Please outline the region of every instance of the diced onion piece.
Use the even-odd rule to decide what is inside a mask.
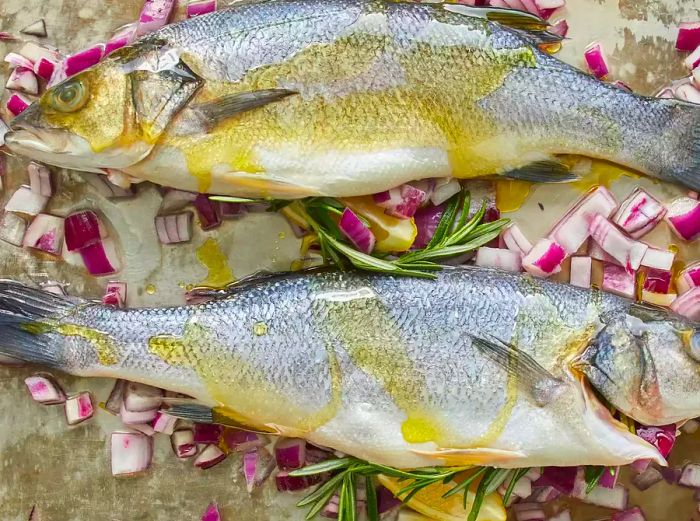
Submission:
[[[138,23],[134,22],[123,26],[117,30],[111,38],[106,42],[104,50],[104,57],[116,50],[132,43],[136,37]]]
[[[275,478],[276,487],[280,491],[298,491],[306,489],[319,483],[322,479],[320,475],[302,476],[291,476],[288,471],[282,471],[284,470],[278,472]]]
[[[99,63],[103,56],[105,51],[105,47],[104,44],[98,44],[94,46],[76,53],[65,58],[63,64],[64,72],[67,77],[74,75]]]
[[[629,495],[627,489],[619,484],[612,488],[608,488],[597,486],[587,494],[586,491],[586,484],[584,479],[582,484],[577,486],[573,492],[572,496],[586,503],[616,510],[623,510],[627,507]]]
[[[191,241],[193,216],[191,212],[183,212],[178,214],[160,215],[155,217],[155,225],[157,234],[159,239],[162,244],[173,244]]]
[[[17,116],[29,107],[31,101],[22,95],[17,93],[11,95],[6,104],[7,109],[15,116]]]
[[[19,54],[34,63],[38,62],[42,57],[54,61],[60,61],[60,54],[55,50],[42,46],[41,46],[34,42],[26,42],[19,51]]]
[[[221,439],[223,428],[221,425],[213,424],[195,423],[194,428],[194,439],[195,443],[208,444],[218,444]]]
[[[589,70],[596,78],[601,79],[607,76],[609,72],[609,68],[605,58],[601,42],[594,42],[585,49],[584,57]]]
[[[173,189],[167,189],[163,195],[163,198],[161,202],[160,211],[164,213],[177,212],[183,209],[187,206],[194,203],[198,196],[196,193]]]
[[[439,224],[445,209],[444,205],[438,206],[429,205],[425,207],[418,209],[414,217],[414,220],[417,231],[417,235],[412,247],[414,249],[419,249],[423,248],[429,244]]]
[[[553,487],[562,494],[571,495],[574,489],[579,469],[578,467],[544,467],[541,476],[534,484],[539,487],[544,487],[549,486]]]
[[[634,508],[620,512],[616,513],[612,516],[611,521],[646,521],[646,517],[644,515],[640,507],[634,507]]]
[[[436,206],[438,206],[445,202],[456,194],[460,192],[461,188],[460,182],[454,178],[439,178],[441,179],[436,179],[433,191],[430,197],[430,201]]]
[[[417,230],[413,219],[401,219],[385,214],[383,209],[375,204],[370,196],[339,199],[341,203],[346,205],[358,215],[366,219],[376,239],[375,250],[381,252],[400,252],[408,250],[412,245],[417,235]]]
[[[125,432],[113,432],[111,435],[111,468],[113,476],[131,476],[145,471],[149,469],[151,464],[153,453],[153,442],[151,438],[141,433]]]
[[[631,273],[624,268],[615,264],[605,263],[603,271],[603,277],[602,290],[610,292],[628,298],[634,298],[635,294],[635,272]]]
[[[207,445],[197,457],[194,462],[195,466],[201,469],[207,469],[214,466],[222,461],[226,458],[226,454],[219,449],[217,445]]]
[[[522,265],[522,259],[521,254],[510,250],[486,247],[481,247],[477,249],[475,264],[478,266],[488,267],[501,269],[506,271],[517,272],[521,271]]]
[[[190,0],[187,6],[186,11],[187,18],[190,18],[210,13],[216,11],[217,7],[217,3],[216,0]]]
[[[29,186],[21,186],[11,197],[5,206],[5,211],[12,212],[24,215],[34,216],[43,211],[48,201],[48,197],[43,196],[32,191]]]
[[[34,62],[25,57],[20,54],[10,52],[4,57],[4,61],[10,65],[10,68],[22,68],[33,69]]]
[[[520,498],[524,498],[529,497],[532,493],[532,482],[525,477],[521,477],[514,485],[512,491],[512,496]],[[501,495],[504,495],[512,480],[513,479],[507,479],[499,486],[498,490]]]
[[[629,239],[617,228],[605,218],[598,214],[591,223],[589,230],[594,241],[600,245],[603,250],[611,256],[631,273],[639,269],[643,257],[648,249],[647,245],[643,243]]]
[[[82,248],[79,252],[83,260],[84,265],[90,274],[96,276],[102,276],[111,275],[121,270],[121,263],[119,259],[115,242],[109,238],[108,238],[89,246]]]
[[[588,256],[576,256],[571,258],[570,277],[570,282],[572,285],[584,288],[589,288],[591,285],[592,258]]]
[[[700,104],[700,90],[694,85],[689,83],[679,86],[675,91],[675,97],[681,100],[696,104]]]
[[[10,132],[9,126],[0,118],[0,147],[5,145],[5,141],[4,141],[6,134]],[[4,176],[6,172],[6,160],[4,154],[0,160],[0,189],[2,189],[2,176]]]
[[[7,89],[13,90],[32,95],[38,94],[38,82],[32,68],[16,67],[11,73],[6,84]]]
[[[151,424],[143,423],[131,423],[127,424],[125,423],[126,426],[132,429],[142,433],[148,436],[153,436],[156,432]]]
[[[51,172],[45,165],[33,161],[29,163],[27,168],[30,181],[30,188],[33,192],[46,197],[51,197],[53,194],[53,186]]]
[[[693,434],[697,432],[700,428],[700,421],[693,419],[685,421],[681,427],[682,432],[686,434]]]
[[[700,234],[700,202],[689,197],[679,197],[672,202],[668,207],[668,212],[665,218],[672,230],[679,238],[689,241],[696,239]]]
[[[631,481],[632,485],[642,492],[646,490],[655,484],[663,480],[663,477],[659,470],[652,466],[648,466],[644,471],[634,476]]]
[[[658,270],[654,268],[649,268],[645,270],[644,285],[644,290],[661,294],[669,293],[672,274],[668,271],[662,270]]]
[[[33,400],[45,405],[51,405],[64,403],[66,399],[65,393],[54,379],[46,375],[32,375],[24,380]]]
[[[162,411],[158,411],[152,423],[152,426],[155,432],[159,432],[164,434],[171,435],[174,433],[175,426],[177,422],[178,418],[170,415]]]
[[[174,0],[146,0],[139,17],[139,21],[137,30],[137,34],[140,36],[159,29],[167,24],[175,3]]]
[[[696,22],[682,22],[679,27],[679,31],[676,43],[676,49],[680,51],[693,52],[700,46],[700,21]]]
[[[566,253],[563,247],[554,241],[549,239],[542,239],[535,244],[531,250],[522,260],[522,267],[528,272],[536,276],[543,277],[547,277],[562,270],[561,265],[566,256]]]
[[[671,271],[675,258],[675,252],[649,247],[642,258],[641,265],[658,270],[665,271]]]
[[[171,436],[171,445],[176,456],[180,459],[186,459],[195,455],[197,451],[197,445],[194,441],[194,432],[190,429],[180,429],[173,432]]]
[[[206,510],[202,516],[201,521],[222,521],[222,519],[218,507],[216,503],[211,503]]]
[[[5,212],[0,223],[0,240],[15,246],[21,246],[23,242],[27,227],[27,223],[23,218],[16,214],[11,212]]]
[[[133,186],[129,189],[125,189],[114,184],[109,181],[106,175],[89,173],[85,176],[85,180],[103,196],[110,199],[113,198],[117,198],[132,197],[134,194]]]
[[[46,81],[49,81],[53,75],[57,67],[57,63],[50,60],[46,58],[42,57],[34,65],[33,70],[36,75]]]
[[[39,250],[49,254],[59,256],[62,250],[64,235],[64,220],[65,219],[47,214],[38,214],[32,221],[26,231],[23,241],[23,247]]]
[[[694,263],[688,266],[681,272],[676,280],[676,286],[680,295],[695,287],[700,286],[700,262],[698,263]]]
[[[92,417],[94,413],[94,409],[91,396],[89,392],[81,392],[74,396],[68,397],[65,402],[65,412],[66,420],[69,425],[75,425],[84,421]]]
[[[371,253],[374,248],[376,241],[374,235],[366,224],[349,208],[345,208],[339,222],[339,228],[344,235],[350,240],[357,249],[365,253]]]
[[[666,208],[657,200],[645,191],[641,189],[637,189],[620,204],[620,206],[611,220],[616,224],[633,238],[638,238],[651,231],[666,214]]]
[[[513,223],[502,231],[502,238],[505,245],[509,250],[520,253],[523,256],[527,255],[532,248],[532,244],[525,236],[517,225]]]
[[[635,434],[655,447],[664,458],[668,457],[675,443],[677,434],[677,429],[675,424],[669,424],[671,425],[657,426],[639,426],[636,430]]]
[[[567,509],[562,511],[555,515],[547,518],[547,521],[572,521],[571,512]]]
[[[547,236],[563,247],[568,255],[574,255],[590,235],[589,228],[595,216],[600,215],[607,218],[617,209],[617,203],[611,193],[604,186],[599,186],[578,200],[575,204],[553,228]]]
[[[242,459],[242,470],[246,483],[247,492],[252,493],[255,487],[261,485],[270,475],[275,467],[275,460],[263,446],[245,453]]]
[[[152,422],[155,418],[159,409],[155,409],[143,411],[131,411],[126,408],[123,400],[120,406],[119,416],[125,424],[146,424]]]
[[[561,492],[552,486],[534,486],[533,482],[533,494],[524,500],[531,502],[546,503],[552,501],[556,499],[562,495]]]
[[[120,281],[109,281],[105,290],[105,294],[102,299],[102,303],[105,305],[110,305],[119,308],[124,308],[126,303],[127,287],[127,283]]]
[[[247,209],[246,205],[240,203],[224,202],[219,202],[220,213],[223,219],[237,219],[247,214]],[[290,225],[294,226],[294,223],[290,221]]]
[[[280,438],[275,445],[274,452],[277,465],[280,469],[291,470],[300,468],[305,465],[306,453],[306,444],[305,440],[296,438]]]
[[[225,428],[223,435],[223,439],[228,449],[237,452],[246,452],[267,445],[270,441],[268,437],[264,435],[234,428]]]
[[[609,263],[620,265],[618,261],[614,258],[605,252],[595,241],[591,240],[589,244],[588,251],[588,255],[593,259],[598,260]]]
[[[548,32],[565,38],[568,34],[569,28],[568,22],[564,19],[562,19],[553,24],[548,30]]]
[[[115,415],[119,415],[122,408],[124,391],[126,387],[127,383],[125,380],[116,380],[115,384],[111,391],[109,396],[105,404],[104,408],[108,411]]]
[[[129,382],[126,387],[124,395],[124,403],[125,409],[131,412],[140,412],[156,410],[161,406],[163,398],[163,390],[149,385],[135,382]],[[153,414],[152,420],[156,413]]]
[[[600,477],[598,482],[598,486],[606,488],[612,488],[616,486],[619,477],[620,471],[620,466],[616,467],[606,467]]]
[[[545,513],[540,504],[532,503],[516,503],[513,507],[516,521],[545,521]]]
[[[684,65],[687,69],[691,71],[695,71],[700,65],[700,46],[698,46],[693,52],[686,57],[684,61]]]
[[[695,488],[700,488],[700,465],[696,464],[689,463],[684,466],[679,481],[678,479],[678,484],[683,486]]]
[[[206,194],[198,194],[194,202],[195,207],[199,216],[200,226],[202,230],[209,230],[217,227],[221,225],[222,221],[219,209],[218,203],[211,201]]]
[[[413,217],[418,209],[427,199],[425,192],[409,184],[404,184],[387,191],[373,195],[374,201],[378,206],[385,208],[386,214],[402,219],[407,219]]]

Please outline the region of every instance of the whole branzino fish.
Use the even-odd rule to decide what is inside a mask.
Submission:
[[[593,464],[619,465],[643,458],[664,462],[657,450],[618,424],[595,396],[590,385],[622,412],[646,424],[666,424],[700,415],[700,337],[692,323],[605,293],[482,268],[448,268],[435,281],[332,272],[270,278],[244,284],[225,297],[189,307],[120,310],[57,296],[11,282],[0,282],[0,353],[78,375],[124,378],[184,393],[213,409],[212,415],[252,428],[298,437],[371,461],[404,468],[436,465],[477,464],[510,467]]]
[[[360,0],[270,0],[239,5],[165,27],[110,55],[103,62],[56,85],[14,121],[6,142],[12,150],[54,165],[110,174],[123,181],[135,178],[187,190],[252,197],[295,198],[314,195],[351,196],[379,192],[409,181],[437,176],[471,177],[504,174],[518,179],[559,181],[574,177],[557,158],[565,153],[600,158],[700,191],[700,107],[680,101],[639,96],[599,81],[541,51],[539,45],[556,40],[540,19],[514,11],[449,4],[425,4]]]

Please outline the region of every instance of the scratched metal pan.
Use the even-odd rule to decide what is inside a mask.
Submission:
[[[269,484],[252,496],[247,494],[236,456],[205,472],[172,457],[167,437],[157,438],[153,470],[142,478],[114,479],[109,470],[108,434],[121,424],[105,412],[78,427],[66,428],[61,407],[40,407],[28,399],[23,380],[31,370],[0,368],[0,520],[24,521],[35,504],[43,521],[80,521],[88,519],[123,521],[162,521],[198,519],[209,501],[218,501],[225,519],[244,521],[290,520],[303,519],[303,513],[294,507],[297,497],[277,493]],[[182,303],[183,289],[207,280],[237,278],[261,269],[286,270],[298,255],[298,244],[285,221],[277,215],[256,212],[209,233],[196,231],[192,243],[176,247],[161,247],[151,223],[160,203],[159,191],[153,186],[140,186],[138,198],[115,202],[104,199],[76,172],[61,172],[58,192],[47,211],[61,214],[75,208],[96,207],[104,213],[121,242],[126,267],[118,278],[129,283],[129,306],[169,305]],[[612,75],[640,92],[653,94],[666,80],[683,76],[681,63],[672,46],[679,21],[700,19],[700,0],[569,0],[566,16],[572,29],[559,57],[580,67],[583,48],[592,40],[602,40],[610,56]],[[0,29],[13,32],[42,17],[46,20],[51,43],[70,52],[103,40],[115,28],[136,19],[143,0],[1,0],[0,5]],[[41,259],[4,243],[0,244],[0,277],[39,281],[50,279],[68,281],[70,292],[90,297],[100,297],[106,281],[87,278],[81,269],[67,264]],[[532,239],[542,235],[584,187],[553,185],[536,187],[519,210],[509,213]],[[651,520],[698,519],[691,492],[660,483],[643,496],[633,491],[631,501],[644,507]],[[681,192],[676,188],[607,171],[603,175],[617,196],[624,196],[639,184],[665,200]],[[105,400],[113,382],[96,379],[89,380],[60,376],[68,391],[91,390],[100,402]],[[693,436],[683,435],[673,463],[700,458],[700,441]],[[26,180],[25,163],[12,157],[3,198]],[[574,505],[575,521],[606,518],[606,511]],[[657,246],[666,246],[673,240],[663,224],[651,237]],[[687,261],[700,258],[698,247],[681,249],[679,257]],[[0,55],[10,51],[8,44],[0,43]],[[8,71],[3,63],[0,80],[4,82]]]

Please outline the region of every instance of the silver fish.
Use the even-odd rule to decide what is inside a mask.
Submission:
[[[657,450],[614,420],[593,389],[628,416],[649,424],[667,424],[700,415],[700,344],[696,326],[681,318],[601,292],[488,269],[447,267],[435,281],[328,271],[268,278],[246,283],[209,302],[186,307],[122,310],[53,295],[13,282],[0,282],[0,353],[77,375],[123,378],[187,394],[222,417],[248,427],[305,439],[370,461],[403,468],[438,465],[473,464],[505,467],[593,465],[619,465],[645,458],[665,462]]]

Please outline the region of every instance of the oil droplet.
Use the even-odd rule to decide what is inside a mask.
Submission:
[[[186,285],[185,288],[186,291],[192,291],[194,289],[195,285],[190,283]]]
[[[259,322],[253,325],[253,331],[256,336],[263,336],[267,334],[268,330],[268,325],[263,322]]]
[[[512,212],[518,210],[528,197],[532,184],[526,181],[514,180],[498,180],[496,183],[496,204],[498,209],[502,212]]]
[[[200,283],[202,285],[214,288],[224,288],[229,284],[235,280],[232,270],[228,264],[228,260],[215,239],[209,237],[196,251],[196,256],[199,261],[208,271],[207,278]]]
[[[626,176],[636,178],[640,178],[636,172],[614,164],[598,160],[579,159],[579,162],[584,161],[590,161],[590,171],[583,175],[581,179],[571,185],[582,192],[586,192],[592,188],[601,185],[610,188],[611,184],[622,176]],[[574,165],[573,169],[577,168]]]
[[[281,241],[282,240],[286,238],[286,236],[285,232],[282,231],[278,233],[278,237]]]
[[[145,290],[147,294],[152,295],[156,293],[156,286],[153,284],[148,284],[145,288]]]
[[[184,282],[179,282],[178,285],[179,288],[182,289],[186,289],[186,286]]]

